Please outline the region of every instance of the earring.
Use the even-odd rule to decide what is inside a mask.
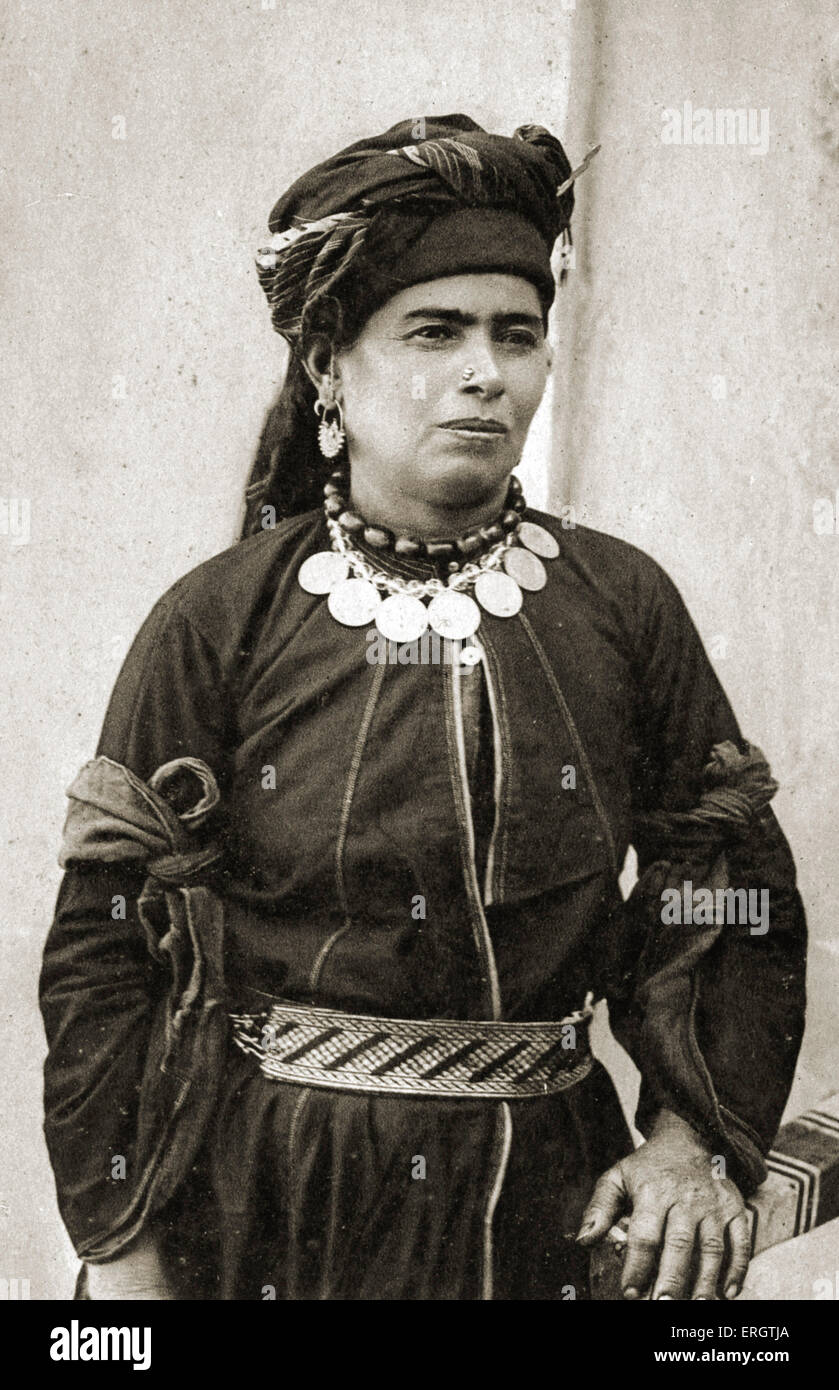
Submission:
[[[318,442],[321,453],[326,459],[333,459],[340,453],[345,441],[345,433],[342,408],[335,394],[334,386],[333,357],[330,361],[326,400],[317,399],[314,406],[314,412],[320,421],[318,429]],[[330,420],[326,417],[335,415]]]

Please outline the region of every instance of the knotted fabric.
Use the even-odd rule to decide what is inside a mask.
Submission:
[[[257,271],[271,308],[274,329],[296,345],[313,306],[336,287],[350,269],[361,269],[377,304],[397,289],[428,279],[471,271],[499,270],[524,276],[537,285],[546,310],[555,294],[549,254],[560,234],[570,244],[569,224],[574,204],[573,183],[592,155],[573,171],[560,141],[541,126],[521,125],[510,138],[489,133],[463,114],[403,121],[382,134],[359,141],[302,175],[275,204],[268,222],[273,239],[257,254]],[[399,234],[377,239],[375,256],[368,245],[382,215],[396,210],[406,215]],[[436,234],[433,246],[422,241],[435,220],[460,213]]]
[[[142,1084],[135,1153],[129,1170],[134,1174],[121,1220],[102,1241],[83,1251],[85,1258],[107,1258],[135,1236],[150,1213],[161,1208],[189,1170],[212,1112],[228,1044],[229,1028],[224,1002],[223,907],[215,891],[199,880],[221,855],[220,845],[202,833],[219,804],[220,794],[213,771],[199,759],[184,757],[159,767],[146,784],[124,766],[102,756],[86,763],[68,789],[69,804],[59,864],[140,862],[148,873],[136,907],[151,957],[164,968],[167,982],[166,997],[160,1000]],[[115,920],[115,932],[132,924]]]
[[[754,831],[777,787],[761,750],[747,743],[742,753],[730,740],[716,745],[703,772],[704,789],[695,808],[679,813],[655,813],[638,819],[632,836],[644,868],[625,906],[610,997],[610,1022],[614,1034],[641,1071],[642,1087],[637,1122],[642,1131],[661,1106],[677,1104],[681,1112],[719,1151],[732,1155],[732,1178],[752,1187],[765,1179],[765,1168],[758,1134],[719,1102],[697,1027],[697,1015],[703,988],[703,971],[712,968],[710,953],[723,932],[740,930],[748,934],[748,925],[723,921],[715,910],[711,923],[662,921],[664,896],[671,889],[681,897],[688,882],[716,894],[731,887],[727,852]]]

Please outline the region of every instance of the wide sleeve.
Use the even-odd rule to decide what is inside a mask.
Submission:
[[[728,1174],[748,1192],[765,1178],[763,1159],[773,1141],[792,1082],[804,1023],[806,927],[791,851],[768,802],[775,784],[751,806],[732,781],[719,798],[708,782],[726,761],[714,762],[721,750],[748,775],[756,752],[745,741],[676,586],[658,567],[652,565],[634,611],[641,616],[635,642],[639,699],[638,752],[633,791],[634,843],[639,856],[639,902],[647,944],[632,999],[616,1001],[617,1035],[625,1040],[643,1074],[636,1124],[645,1133],[659,1109],[668,1108],[701,1130],[715,1153],[726,1157]],[[689,920],[688,900],[699,902],[697,889],[713,895],[714,916]],[[676,851],[665,830],[674,825],[699,826]],[[715,811],[727,793],[741,812],[730,820]],[[715,813],[703,814],[703,795]],[[685,1017],[673,1017],[675,1000]],[[629,917],[640,912],[630,899]],[[746,890],[736,897],[725,890]]]
[[[78,1253],[100,1247],[109,1232],[120,1225],[129,1192],[139,1176],[131,1170],[135,1148],[139,1098],[154,1009],[165,986],[162,968],[151,961],[136,905],[145,877],[143,868],[128,860],[109,864],[69,863],[59,890],[55,915],[45,946],[40,983],[40,1001],[48,1045],[44,1076],[45,1135],[56,1181],[59,1209]],[[210,644],[180,610],[177,585],[155,607],[136,638],[115,684],[96,753],[127,767],[144,781],[162,764],[184,755],[203,759],[224,786],[227,710],[223,672]]]

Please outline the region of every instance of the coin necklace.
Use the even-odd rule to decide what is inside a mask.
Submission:
[[[361,627],[373,621],[381,636],[400,644],[419,640],[430,628],[441,637],[460,642],[472,637],[480,625],[482,610],[498,618],[511,618],[522,608],[524,590],[537,591],[548,582],[543,559],[557,558],[559,544],[544,527],[521,518],[526,505],[518,479],[511,478],[505,509],[496,522],[453,540],[426,540],[394,535],[383,528],[370,526],[348,508],[345,473],[333,473],[325,489],[325,508],[332,549],[315,553],[304,561],[297,576],[302,589],[313,595],[326,596],[329,613],[344,626]],[[447,569],[447,577],[408,578],[377,568],[352,541],[355,534],[374,550],[391,552],[405,560],[421,559]]]

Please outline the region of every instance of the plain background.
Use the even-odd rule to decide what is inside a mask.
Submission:
[[[788,1114],[839,1089],[839,1060],[831,1009],[839,983],[839,946],[834,919],[839,534],[817,534],[812,516],[820,498],[839,503],[834,418],[837,287],[832,238],[837,219],[839,50],[829,7],[809,0],[621,0],[503,4],[207,0],[53,4],[20,0],[7,6],[2,122],[7,144],[3,230],[6,308],[0,499],[26,499],[32,511],[27,545],[0,533],[0,604],[5,672],[2,913],[3,1120],[0,1129],[0,1277],[29,1278],[32,1298],[67,1297],[75,1264],[59,1221],[39,1125],[43,1034],[35,1000],[39,956],[56,897],[64,787],[94,749],[109,692],[132,637],[154,601],[181,574],[234,541],[241,491],[265,410],[283,374],[283,347],[271,328],[252,263],[272,201],[297,174],[343,145],[403,118],[463,111],[500,134],[532,120],[559,133],[575,163],[596,140],[604,148],[577,187],[576,262],[553,319],[558,356],[554,382],[533,430],[523,471],[529,498],[635,542],[664,564],[683,592],[748,736],[766,750],[782,788],[774,804],[797,856],[812,932],[809,1027]],[[664,144],[662,112],[685,106],[767,111],[768,146]],[[632,1068],[615,1061],[626,1102],[631,1104]]]

